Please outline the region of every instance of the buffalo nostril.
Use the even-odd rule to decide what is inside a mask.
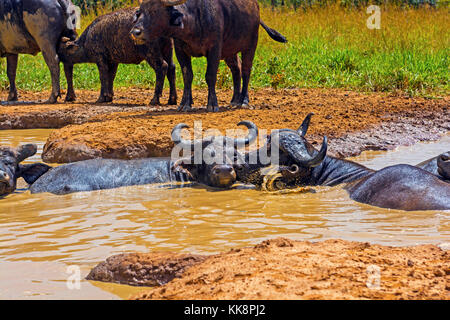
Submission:
[[[8,174],[6,172],[2,171],[0,171],[0,181],[7,182],[10,180]]]

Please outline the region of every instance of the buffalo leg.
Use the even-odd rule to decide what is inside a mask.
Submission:
[[[60,72],[59,59],[56,52],[55,48],[51,44],[47,44],[41,47],[43,56],[46,63],[50,71],[52,82],[52,92],[47,102],[52,104],[57,102],[57,99],[61,96],[60,91]]]
[[[249,49],[242,53],[242,77],[243,81],[241,94],[240,98],[240,102],[241,106],[247,106],[249,103],[249,99],[248,90],[251,72],[253,60],[255,53],[256,45],[256,43],[254,47],[250,47]]]
[[[64,66],[64,70],[66,78],[67,84],[67,92],[65,100],[66,102],[75,101],[76,99],[76,97],[73,85],[73,64],[66,64],[65,62]]]
[[[112,96],[109,91],[110,86],[109,81],[110,76],[109,78],[110,69],[107,63],[106,63],[102,61],[97,63],[97,67],[98,67],[101,85],[101,88],[100,95],[96,103],[111,102],[112,100]]]
[[[9,80],[10,86],[9,90],[8,101],[17,101],[18,99],[17,90],[15,81],[16,77],[16,73],[18,61],[18,55],[16,54],[8,54],[7,57],[7,75]]]
[[[150,58],[146,60],[155,71],[156,77],[156,81],[155,86],[154,95],[151,101],[150,100],[150,105],[160,105],[160,98],[162,94],[163,90],[164,82],[168,67],[167,63],[161,58],[162,59],[150,59]]]
[[[176,105],[177,103],[176,79],[176,69],[175,65],[173,61],[173,46],[168,44],[167,48],[163,54],[164,59],[167,63],[168,65],[167,78],[169,83],[170,91],[168,103],[168,105]],[[172,40],[167,40],[170,41]]]
[[[116,75],[118,67],[118,64],[116,63],[111,63],[108,67],[108,96],[110,96],[112,102],[114,95],[114,82]]]
[[[24,21],[25,25],[41,50],[44,59],[50,71],[52,83],[52,91],[47,103],[56,103],[58,98],[60,97],[60,71],[59,58],[56,51],[57,43],[59,42],[60,34],[56,32],[46,31],[44,21],[38,17],[45,12],[47,8],[44,6],[39,14],[34,15],[30,14],[26,16],[24,14]]]
[[[237,53],[233,58],[229,58],[225,59],[225,61],[230,69],[232,73],[234,89],[233,95],[232,99],[230,103],[231,106],[235,106],[239,105],[240,100],[241,80],[241,62],[239,57]]]
[[[186,112],[191,110],[193,102],[192,93],[192,88],[193,74],[191,61],[191,57],[189,56],[180,49],[179,50],[176,45],[175,48],[176,54],[182,70],[184,86],[183,95],[181,102],[178,108],[178,111],[182,111]]]
[[[221,45],[216,45],[208,54],[207,59],[207,63],[206,80],[208,87],[208,98],[207,111],[211,112],[215,112],[219,111],[217,97],[215,88],[217,80],[217,75],[220,59],[221,49]]]

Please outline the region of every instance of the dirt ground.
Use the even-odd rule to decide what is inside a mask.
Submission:
[[[165,253],[125,254],[111,257],[94,268],[87,279],[124,283],[135,285],[154,285],[132,299],[267,299],[445,299],[450,300],[450,252],[433,245],[425,245],[406,247],[392,247],[340,240],[329,240],[312,243],[307,241],[294,241],[284,238],[270,239],[252,247],[231,250],[225,253],[205,257]]]
[[[231,90],[218,90],[218,96],[221,107],[219,113],[206,113],[207,88],[194,90],[194,111],[189,113],[178,113],[175,106],[161,106],[151,107],[146,105],[151,97],[151,90],[130,89],[116,91],[115,101],[111,104],[95,105],[97,91],[79,91],[77,103],[62,103],[54,105],[37,104],[1,105],[0,128],[5,129],[32,128],[62,128],[53,131],[45,146],[43,156],[44,161],[52,163],[63,163],[98,157],[127,159],[144,157],[169,156],[173,145],[169,134],[176,124],[183,122],[192,127],[195,120],[201,120],[203,129],[218,128],[224,135],[226,129],[234,129],[239,121],[248,120],[255,122],[260,129],[297,128],[309,112],[315,112],[308,136],[313,143],[320,144],[323,135],[329,136],[329,153],[343,157],[356,155],[365,150],[387,150],[399,145],[409,145],[421,140],[433,140],[450,130],[450,96],[439,99],[411,98],[399,94],[363,93],[334,89],[257,89],[250,92],[251,106],[247,108],[232,108],[227,106],[232,94]],[[20,99],[26,101],[46,100],[48,92],[36,93],[21,93]],[[160,101],[167,101],[167,91]]]

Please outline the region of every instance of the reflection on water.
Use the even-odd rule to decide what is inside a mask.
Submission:
[[[148,185],[59,196],[48,194],[32,195],[22,189],[0,201],[0,299],[21,298],[125,298],[141,289],[119,285],[82,281],[80,290],[67,288],[65,280],[69,277],[66,268],[71,265],[79,266],[83,278],[95,264],[114,254],[136,251],[171,250],[181,252],[208,253],[222,252],[232,247],[248,246],[269,238],[283,236],[295,239],[320,240],[330,238],[337,238],[399,246],[423,243],[437,243],[448,241],[450,234],[450,214],[446,212],[407,212],[377,208],[351,201],[341,188],[319,188],[316,194],[268,194],[249,189],[221,191],[208,190],[204,188],[176,188],[170,189],[156,185]],[[422,144],[389,152],[367,152],[353,159],[376,169],[395,163],[417,163],[450,149],[450,135],[438,143]],[[26,130],[22,131],[0,131],[0,145],[37,142],[41,150],[50,130]],[[37,161],[40,157],[34,157],[29,161]]]

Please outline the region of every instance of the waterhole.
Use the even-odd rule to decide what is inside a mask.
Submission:
[[[448,242],[450,235],[450,213],[443,211],[408,212],[378,208],[352,201],[340,187],[318,188],[316,193],[272,194],[249,189],[237,189],[222,191],[211,190],[202,187],[186,188],[170,188],[159,185],[135,186],[109,190],[78,193],[61,196],[46,194],[31,195],[26,189],[25,183],[21,182],[16,192],[0,200],[0,299],[36,298],[71,299],[111,299],[124,298],[143,289],[128,286],[88,281],[83,280],[91,268],[111,255],[127,252],[172,251],[206,254],[222,252],[234,247],[251,246],[265,239],[283,236],[293,239],[317,241],[334,238],[398,246]],[[450,149],[450,136],[446,136],[437,142],[417,144],[409,147],[400,147],[390,152],[365,152],[360,156],[351,159],[375,169],[398,163],[416,164]],[[39,153],[26,162],[39,162],[43,146],[51,130],[2,130],[0,134],[0,145],[17,145],[25,143],[38,143]],[[78,287],[74,281],[78,276],[77,269],[81,280]]]

